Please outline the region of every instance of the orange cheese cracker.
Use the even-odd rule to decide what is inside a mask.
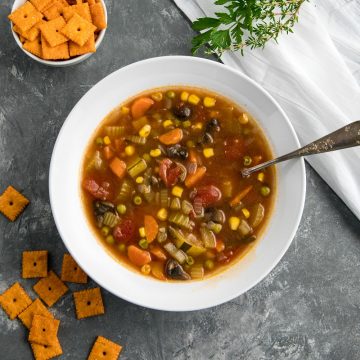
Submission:
[[[70,254],[64,254],[62,265],[61,278],[62,282],[63,281],[78,283],[87,283],[87,275],[80,267],[71,256]]]
[[[61,30],[62,34],[69,38],[69,39],[73,41],[80,46],[83,46],[94,32],[96,28],[93,24],[87,21],[77,14],[74,14],[65,26]]]
[[[52,20],[60,16],[63,16],[64,14],[64,9],[65,7],[69,7],[69,4],[64,0],[58,0],[53,3],[52,3],[50,7],[49,7],[43,12],[47,20]]]
[[[38,11],[35,8],[31,3],[27,1],[26,3],[17,9],[8,16],[9,19],[23,31],[27,31],[28,30],[42,19],[43,15]]]
[[[14,188],[10,185],[0,197],[0,212],[4,214],[10,221],[15,221],[16,219],[27,205],[29,204],[29,200],[20,193]]]
[[[72,41],[69,42],[69,52],[71,57],[81,55],[88,53],[91,53],[96,51],[95,42],[95,36],[93,35],[91,35],[88,41],[82,46],[80,46]]]
[[[102,359],[113,360],[117,360],[119,356],[122,349],[122,346],[111,341],[101,336],[98,336],[94,344],[88,357],[88,360],[98,360]]]
[[[59,320],[53,318],[45,317],[41,315],[34,315],[30,330],[28,339],[30,342],[42,345],[55,345],[57,342],[57,334],[60,322]]]
[[[56,343],[49,346],[50,345],[43,345],[32,343],[31,344],[31,348],[32,348],[35,360],[48,360],[58,356],[62,354],[63,353],[61,345],[58,339],[56,339]]]
[[[68,288],[53,271],[50,271],[48,277],[42,279],[37,282],[33,287],[34,290],[45,303],[49,306],[51,306],[57,302],[61,296],[63,296],[68,290]]]
[[[33,302],[26,292],[18,282],[14,284],[2,294],[0,296],[0,305],[8,315],[11,320],[13,320]]]
[[[68,42],[66,42],[54,47],[51,47],[42,34],[41,38],[42,52],[42,58],[46,60],[62,60],[69,59],[69,53]]]
[[[41,34],[46,40],[50,45],[51,47],[55,47],[59,45],[68,41],[67,37],[64,36],[60,31],[66,24],[65,19],[61,16],[58,17],[45,23],[41,25],[40,26]]]
[[[93,316],[104,314],[104,308],[100,288],[95,288],[76,292],[73,293],[76,311],[77,318],[80,319]]]
[[[97,28],[99,30],[105,29],[107,26],[106,22],[104,9],[102,4],[100,3],[96,3],[92,5],[90,5],[90,10],[92,21],[92,22]]]
[[[42,12],[50,3],[52,3],[53,0],[30,0],[30,1],[38,11]]]
[[[39,37],[33,41],[25,41],[24,45],[23,43],[23,48],[29,52],[41,58],[42,56],[42,50],[41,37]]]
[[[64,11],[64,17],[66,21],[69,21],[72,16],[76,13],[77,14],[86,20],[92,23],[92,19],[90,11],[89,4],[87,3],[80,3],[75,5],[67,7]]]
[[[18,315],[19,318],[26,328],[30,329],[33,319],[34,315],[41,315],[45,317],[53,318],[53,316],[40,299],[36,299],[36,300],[32,302],[30,306],[29,306],[22,312]]]
[[[26,31],[21,31],[21,30],[16,24],[13,28],[15,32],[22,36],[26,39],[30,41],[34,41],[40,34],[40,28],[39,30],[40,25],[44,23],[44,20],[40,20],[40,21],[33,26],[33,27]]]
[[[46,277],[48,269],[48,251],[42,250],[44,251],[24,251],[22,257],[22,277],[27,278]]]

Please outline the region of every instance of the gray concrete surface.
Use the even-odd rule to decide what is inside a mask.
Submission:
[[[79,321],[75,319],[72,299],[70,292],[53,307],[54,315],[62,321],[59,336],[64,352],[62,359],[85,359],[96,336],[101,334],[123,345],[122,360],[195,360],[330,359],[358,359],[360,351],[360,223],[320,178],[308,167],[308,189],[305,209],[299,230],[288,252],[267,278],[246,294],[226,304],[207,310],[190,313],[169,313],[149,310],[131,304],[103,291],[106,312],[105,316]],[[109,28],[100,51],[82,65],[64,69],[55,69],[42,66],[29,59],[19,50],[10,33],[6,15],[10,12],[11,0],[3,0],[0,7],[0,192],[10,183],[22,190],[31,200],[31,204],[17,221],[12,224],[0,215],[0,293],[20,277],[21,253],[27,249],[49,249],[51,256],[49,265],[59,273],[62,256],[66,250],[57,232],[50,210],[48,194],[48,170],[52,149],[57,135],[68,113],[83,94],[107,74],[134,61],[155,56],[174,54],[189,55],[190,39],[193,34],[188,22],[170,0],[108,0]],[[27,330],[16,320],[11,322],[0,309],[0,360],[31,359],[32,353],[26,340]],[[35,281],[20,281],[33,296],[31,289]],[[70,284],[72,290],[81,288]]]

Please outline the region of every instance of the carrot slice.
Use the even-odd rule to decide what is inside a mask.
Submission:
[[[126,163],[118,158],[119,157],[115,157],[111,162],[109,166],[113,173],[120,178],[123,178],[125,174],[126,170]]]
[[[129,258],[131,262],[140,267],[151,262],[151,256],[149,252],[145,250],[142,250],[137,247],[133,245],[129,245],[127,253]]]
[[[151,272],[154,277],[160,280],[166,280],[166,277],[164,273],[164,263],[160,262],[152,262],[151,267]]]
[[[138,118],[144,115],[150,108],[154,103],[154,102],[151,98],[145,97],[143,97],[136,100],[135,100],[131,107],[131,112],[134,119]]]
[[[201,166],[203,167],[198,167],[194,174],[189,174],[185,180],[185,183],[186,187],[190,188],[192,187],[203,178],[207,170],[205,166]]]
[[[145,215],[144,218],[144,223],[146,239],[147,239],[148,243],[150,243],[155,240],[156,237],[158,233],[158,224],[154,217],[150,215]]]
[[[167,260],[167,256],[163,250],[159,247],[158,248],[157,246],[151,249],[150,250],[151,254],[152,254],[158,259],[162,261],[166,261]]]
[[[237,194],[230,202],[230,206],[233,207],[239,204],[247,195],[253,188],[253,186],[251,185],[249,185]]]
[[[114,154],[110,147],[109,146],[105,146],[103,149],[103,153],[106,160],[107,160],[111,159],[114,155]]]
[[[167,145],[173,145],[178,143],[182,140],[183,136],[183,132],[181,129],[177,128],[170,130],[170,131],[159,136],[159,141],[164,144]]]

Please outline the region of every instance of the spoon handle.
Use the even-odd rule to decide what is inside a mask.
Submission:
[[[244,168],[242,171],[242,175],[246,177],[255,172],[277,163],[299,157],[328,152],[343,149],[360,145],[360,121],[355,121],[309,144],[299,149],[277,158],[249,168]]]

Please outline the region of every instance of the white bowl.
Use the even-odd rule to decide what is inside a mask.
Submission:
[[[187,85],[205,88],[223,95],[243,106],[256,118],[264,130],[273,148],[275,155],[284,154],[299,147],[299,142],[293,128],[284,112],[272,97],[256,83],[239,72],[216,62],[193,57],[172,56],[155,58],[138,62],[116,71],[105,78],[85,94],[68,116],[58,136],[51,159],[49,185],[51,206],[56,224],[63,241],[71,254],[88,275],[110,292],[130,302],[150,308],[173,311],[185,311],[201,309],[221,304],[234,298],[245,292],[262,280],[277,264],[288,248],[296,232],[303,210],[306,184],[304,162],[300,159],[289,161],[279,166],[277,173],[278,177],[276,205],[272,217],[264,234],[255,247],[241,260],[220,274],[204,280],[178,283],[170,282],[162,282],[135,272],[120,264],[107,252],[89,227],[80,198],[81,166],[85,150],[90,138],[98,125],[110,111],[124,101],[142,91],[153,88],[172,85]]]
[[[10,21],[11,31],[16,42],[22,51],[28,55],[31,58],[36,61],[45,65],[56,67],[64,67],[68,66],[75,65],[89,58],[89,57],[95,53],[89,53],[72,58],[68,60],[52,61],[54,60],[44,60],[31,53],[24,49],[18,35],[13,31],[13,27]],[[97,51],[101,44],[105,35],[107,28],[100,31],[96,40],[95,45]],[[13,12],[28,0],[15,0],[13,4],[12,11]],[[108,23],[107,12],[106,6],[104,1],[100,0],[103,6],[105,15],[106,23]]]

